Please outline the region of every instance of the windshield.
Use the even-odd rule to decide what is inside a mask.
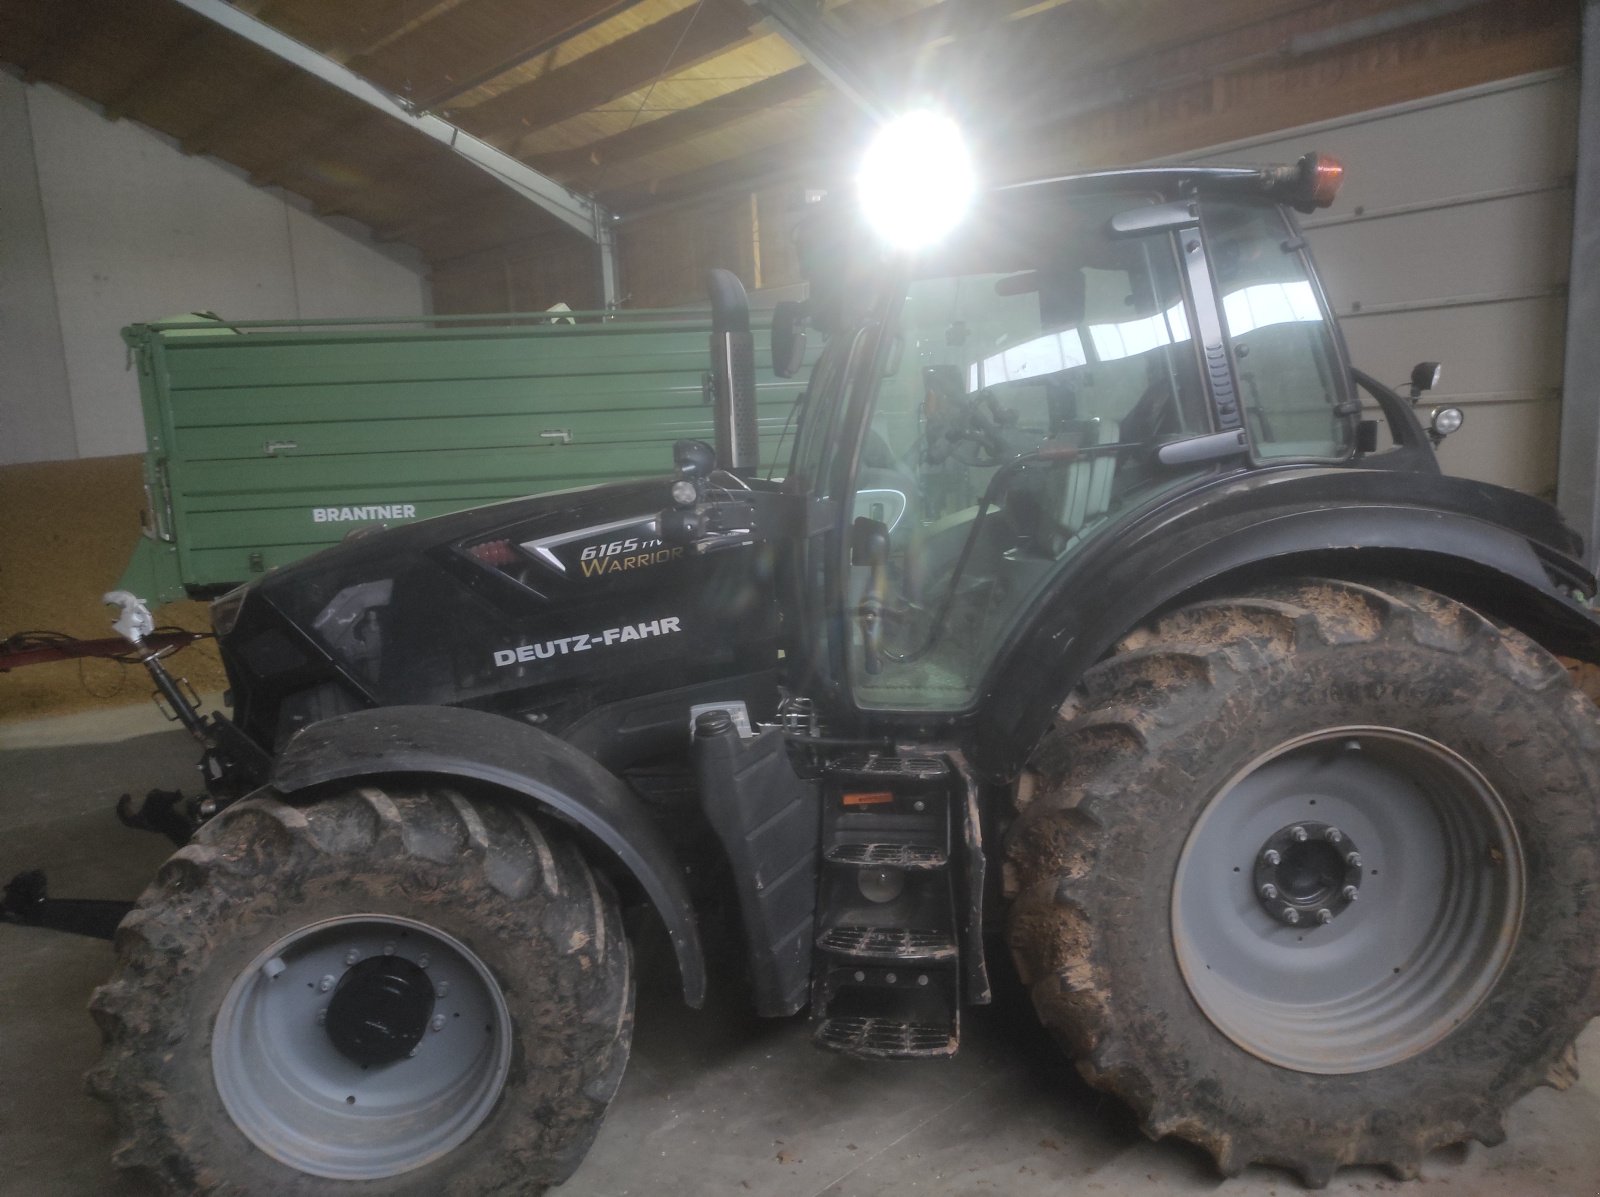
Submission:
[[[861,620],[853,620],[852,677],[859,704],[896,709],[955,709],[966,704],[1016,614],[1113,514],[1215,466],[1164,467],[1154,460],[1153,444],[1210,432],[1204,390],[1175,247],[1169,232],[1114,238],[1108,233],[1110,215],[1142,201],[1125,195],[1099,196],[1045,214],[975,229],[964,243],[918,265],[904,290],[856,471],[854,513],[889,529],[880,654],[863,642]],[[853,612],[879,583],[871,567],[851,567],[846,602]]]

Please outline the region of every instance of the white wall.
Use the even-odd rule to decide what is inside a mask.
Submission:
[[[0,72],[0,464],[143,452],[145,444],[137,387],[118,331],[127,324],[204,309],[235,320],[424,314],[426,307],[425,269],[414,251],[365,241],[354,224],[339,228],[302,210],[291,197],[251,185],[236,170],[212,159],[185,156],[163,137],[131,122],[108,122],[89,106],[47,85],[29,86]]]

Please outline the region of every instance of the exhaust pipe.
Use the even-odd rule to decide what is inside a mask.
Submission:
[[[744,286],[732,272],[714,268],[708,276],[713,325],[711,347],[717,465],[737,475],[757,470],[759,459],[753,336],[750,330],[748,302]]]

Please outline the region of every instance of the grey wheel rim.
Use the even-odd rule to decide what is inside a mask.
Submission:
[[[1385,1067],[1425,1051],[1462,1023],[1492,990],[1516,943],[1524,901],[1524,857],[1505,804],[1481,773],[1456,752],[1430,739],[1395,729],[1352,725],[1294,739],[1246,766],[1211,799],[1186,839],[1176,871],[1171,910],[1174,951],[1190,992],[1209,1020],[1238,1046],[1271,1063],[1306,1073],[1348,1074]],[[1347,899],[1341,904],[1310,902],[1323,919],[1303,918],[1294,926],[1260,893],[1264,854],[1307,825],[1341,829],[1344,841],[1359,845],[1359,893],[1349,899],[1345,875],[1323,877]]]
[[[488,1118],[504,1086],[512,1055],[512,1023],[498,983],[477,955],[452,936],[414,920],[375,914],[359,914],[316,922],[276,941],[240,973],[222,1003],[213,1031],[212,1066],[218,1093],[233,1123],[264,1153],[301,1172],[334,1179],[369,1180],[394,1176],[428,1164],[462,1144]],[[424,971],[433,999],[427,1022],[410,1054],[393,1062],[364,1066],[340,1051],[324,1026],[331,997],[341,977],[360,962],[383,956],[401,958]]]

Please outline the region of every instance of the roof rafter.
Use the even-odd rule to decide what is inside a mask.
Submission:
[[[639,4],[642,0],[554,0],[538,20],[527,0],[466,0],[442,15],[389,42],[372,53],[350,62],[351,67],[382,85],[396,87],[400,82],[395,73],[396,63],[428,59],[445,24],[480,24],[504,29],[504,38],[484,47],[484,52],[464,63],[452,62],[438,83],[413,90],[408,97],[418,108],[436,108],[554,49],[566,41]]]
[[[108,119],[117,120],[136,112],[140,104],[166,84],[191,70],[193,51],[217,34],[214,28],[203,23],[197,27],[185,29],[163,43],[155,54],[155,63],[148,71],[143,71],[126,86],[103,102],[102,107]]]
[[[597,185],[608,165],[638,158],[733,124],[756,111],[793,102],[816,92],[824,81],[808,64],[680,111],[574,149],[529,157],[538,167],[560,177],[590,179],[589,186]]]
[[[461,124],[489,140],[502,143],[529,129],[551,126],[647,87],[665,72],[679,72],[751,38],[756,17],[737,0],[703,0],[657,22],[468,109],[457,110]]]

